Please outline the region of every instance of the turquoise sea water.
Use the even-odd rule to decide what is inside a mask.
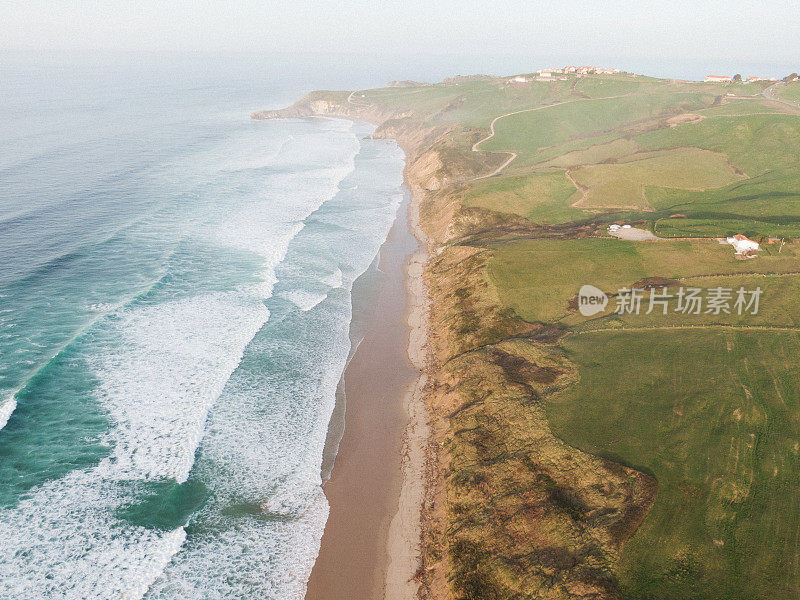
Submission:
[[[403,155],[392,141],[369,139],[370,125],[332,120],[250,121],[248,111],[286,103],[301,92],[280,76],[195,68],[191,70],[128,68],[3,68],[0,95],[0,306],[0,599],[45,598],[235,598],[284,599],[302,597],[328,511],[319,480],[323,449],[338,382],[348,357],[352,283],[371,265],[401,203]]]

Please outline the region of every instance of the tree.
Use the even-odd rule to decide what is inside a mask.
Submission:
[[[733,82],[735,82],[739,83],[742,81],[742,77],[741,74],[735,74],[733,78]]]

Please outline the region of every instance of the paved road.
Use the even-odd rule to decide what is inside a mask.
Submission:
[[[779,87],[785,85],[782,81],[764,89],[762,93],[764,97],[770,100],[778,102],[795,108],[800,109],[800,103],[795,102],[783,99],[778,97],[774,95],[774,90]]]

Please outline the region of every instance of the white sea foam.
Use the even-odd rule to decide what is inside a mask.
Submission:
[[[340,268],[336,267],[336,269],[328,275],[321,278],[322,282],[328,285],[332,288],[337,288],[343,286],[343,274]]]
[[[13,508],[0,512],[0,598],[19,599],[104,600],[111,598],[134,600],[141,598],[181,546],[186,537],[183,528],[161,532],[127,524],[115,518],[114,510],[124,499],[114,481],[104,480],[96,470],[74,472],[61,479],[43,485]]]
[[[265,521],[263,517],[252,516],[240,518],[237,523],[219,523],[219,528],[210,533],[201,533],[188,544],[167,568],[163,576],[153,583],[147,596],[148,600],[178,599],[183,600],[275,599],[286,600],[301,600],[305,597],[307,578],[317,555],[324,526],[328,516],[328,504],[321,489],[317,486],[315,500],[302,515],[294,519]]]
[[[221,392],[228,378],[238,364],[247,344],[268,319],[268,311],[260,300],[242,298],[232,293],[216,293],[149,305],[136,305],[120,312],[106,327],[94,358],[96,371],[102,380],[96,393],[116,424],[110,435],[113,451],[111,458],[103,464],[109,476],[127,479],[175,478],[179,483],[187,480],[202,433],[208,410]]]
[[[196,466],[197,475],[211,486],[216,501],[196,517],[202,532],[189,540],[151,589],[148,599],[215,600],[238,598],[272,600],[299,600],[304,597],[305,585],[316,556],[329,507],[322,491],[319,463],[324,446],[329,416],[334,407],[336,387],[347,357],[349,312],[347,297],[341,303],[316,316],[303,317],[303,325],[325,325],[297,331],[296,338],[259,336],[248,351],[260,356],[284,360],[305,376],[299,379],[287,372],[263,373],[261,378],[251,371],[237,370],[209,418],[201,459]],[[230,516],[230,507],[255,503],[263,514]]]
[[[343,194],[314,214],[315,222],[329,223],[333,226],[299,231],[288,253],[283,270],[291,273],[291,285],[281,280],[275,292],[305,310],[276,323],[268,323],[247,349],[248,360],[232,375],[209,416],[194,474],[212,488],[214,501],[194,517],[194,533],[151,588],[146,600],[219,600],[227,598],[270,600],[301,600],[317,552],[329,509],[321,489],[320,465],[330,418],[335,405],[336,390],[350,350],[349,328],[351,308],[349,291],[354,280],[369,267],[388,232],[402,197],[400,151],[389,145],[385,147],[387,169],[357,171],[340,186],[352,190],[351,179],[359,180],[359,195]],[[330,286],[323,302],[308,290],[318,290],[320,286]],[[339,262],[339,267],[327,264],[331,256]],[[388,169],[398,177],[383,177]]]
[[[263,164],[230,158],[224,167],[234,171],[269,169],[257,195],[224,205],[198,232],[204,243],[258,256],[261,264],[260,286],[251,280],[224,290],[141,299],[123,308],[115,307],[90,330],[86,339],[93,351],[88,361],[98,381],[97,397],[115,424],[106,437],[112,453],[97,466],[42,484],[12,508],[0,509],[0,598],[120,599],[218,599],[301,600],[317,552],[329,509],[321,489],[320,464],[337,385],[349,352],[350,285],[367,268],[385,237],[399,202],[399,151],[377,152],[376,161],[391,162],[390,169],[354,171],[361,133],[346,121],[330,121],[323,126],[302,124],[299,134],[283,141],[279,152]],[[212,501],[195,516],[189,539],[182,528],[159,532],[120,521],[115,515],[120,506],[131,500],[130,486],[139,481],[166,478],[185,481],[192,469],[213,491]],[[257,334],[270,317],[263,303],[277,285],[276,268],[288,255],[292,242],[303,238],[302,252],[319,255],[307,261],[309,281],[303,282],[304,267],[292,272],[298,284],[282,288],[280,294],[300,307],[299,330],[282,331],[274,336]],[[311,213],[319,222],[332,224],[329,231],[303,226]],[[317,211],[340,191],[344,191],[327,214]],[[386,142],[369,142],[371,152]],[[199,463],[193,464],[198,446],[202,449]],[[8,405],[0,405],[0,423]],[[240,362],[251,353],[255,360]]]
[[[327,293],[317,293],[300,289],[296,290],[292,290],[281,293],[280,296],[287,300],[288,300],[303,311],[308,311],[312,309],[327,298]]]
[[[313,413],[315,420],[308,430],[292,433],[291,442],[309,443],[309,458],[301,461],[304,468],[280,475],[280,483],[265,486],[262,472],[249,472],[246,462],[229,463],[232,483],[258,480],[255,497],[273,498],[275,520],[249,528],[222,528],[180,554],[186,536],[183,528],[162,532],[131,525],[116,518],[115,511],[131,499],[129,486],[141,480],[168,479],[184,482],[191,471],[208,415],[253,337],[270,317],[263,300],[269,296],[276,281],[275,267],[283,260],[291,240],[302,231],[305,218],[337,193],[339,182],[353,170],[358,138],[340,123],[316,136],[323,142],[330,131],[339,138],[320,145],[320,152],[310,152],[308,143],[286,140],[274,162],[281,171],[268,174],[261,197],[245,200],[196,233],[205,243],[257,254],[262,260],[261,286],[249,281],[229,290],[162,298],[149,296],[112,311],[90,328],[81,343],[92,351],[86,358],[98,382],[95,393],[114,424],[106,437],[112,452],[94,468],[74,472],[35,488],[13,508],[0,509],[0,598],[139,599],[177,553],[176,560],[160,581],[170,589],[199,582],[198,598],[233,597],[236,589],[253,589],[253,578],[269,589],[294,590],[280,598],[301,598],[327,514],[314,457],[321,452],[329,407]],[[272,431],[256,420],[247,427],[225,429],[220,441],[231,448],[246,450],[238,458],[249,462],[263,450],[258,446]],[[327,369],[323,396],[332,403],[339,368]],[[13,407],[8,400],[0,408],[0,417],[7,419]],[[292,410],[292,393],[282,396],[283,410]],[[258,564],[269,567],[269,579],[257,571]],[[231,493],[222,462],[225,497]],[[254,390],[265,388],[264,379],[252,382]],[[219,578],[211,578],[212,568],[218,568]],[[264,543],[264,534],[276,543]],[[242,420],[253,415],[239,412]]]
[[[281,197],[269,193],[264,202],[249,203],[227,216],[206,234],[213,243],[257,253],[264,261],[263,284],[256,289],[246,287],[226,294],[221,292],[165,302],[138,303],[118,312],[98,338],[102,346],[96,354],[96,373],[100,377],[99,396],[117,425],[109,437],[114,449],[111,460],[104,463],[113,476],[124,478],[175,478],[179,483],[187,480],[209,411],[238,364],[248,343],[269,318],[262,301],[270,296],[275,282],[275,268],[285,256],[290,242],[302,230],[302,220],[336,194],[340,181],[353,170],[358,141],[352,136],[346,140],[348,153],[338,155],[341,166],[279,175],[270,178],[270,187],[293,191],[288,200],[277,205],[272,199]]]
[[[255,148],[249,145],[243,145],[238,151],[228,154],[220,169],[224,171],[240,171],[267,168],[272,166],[287,144],[294,140],[294,135],[289,134],[274,138],[261,135],[258,139],[258,147]]]
[[[0,406],[0,431],[4,428],[8,421],[11,415],[17,406],[16,399],[12,396],[4,401]]]

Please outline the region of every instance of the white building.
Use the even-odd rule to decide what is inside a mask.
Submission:
[[[758,251],[760,247],[758,243],[749,239],[745,235],[738,234],[732,237],[726,238],[727,243],[733,246],[737,254],[746,254],[752,251]]]
[[[704,81],[707,82],[731,82],[733,77],[729,76],[725,76],[707,75]]]
[[[521,83],[525,83],[530,81],[531,80],[526,77],[520,75],[515,77],[510,81]]]

